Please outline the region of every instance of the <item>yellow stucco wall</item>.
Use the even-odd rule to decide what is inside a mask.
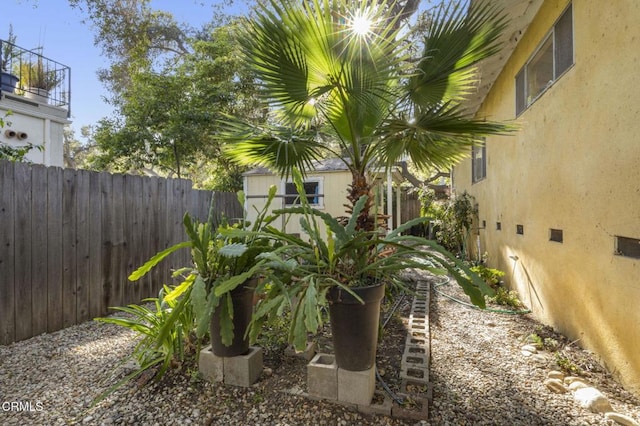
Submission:
[[[323,205],[317,209],[328,213],[335,217],[346,215],[344,205],[347,201],[347,189],[351,181],[351,174],[347,171],[332,171],[326,172],[308,173],[305,179],[322,179],[323,195]],[[254,221],[256,214],[256,209],[261,210],[266,201],[266,196],[271,185],[277,185],[279,197],[273,201],[271,210],[284,208],[284,198],[280,196],[285,192],[284,180],[277,175],[265,174],[250,174],[245,176],[245,192],[247,196],[247,216],[250,221]],[[273,225],[290,233],[301,233],[298,217],[287,221],[285,229],[285,218]]]
[[[471,184],[471,163],[468,159],[454,169],[454,184],[457,192],[468,191],[478,202],[480,223],[486,220],[486,228],[479,231],[481,251],[488,251],[490,264],[507,272],[506,282],[518,291],[522,299],[533,311],[535,316],[597,354],[605,366],[631,391],[640,396],[640,259],[615,255],[615,236],[640,238],[640,55],[640,2],[633,0],[602,2],[575,0],[573,4],[574,40],[574,65],[516,120],[522,129],[514,136],[487,138],[487,178],[475,184]],[[569,2],[564,0],[553,0],[545,2],[506,65],[480,110],[479,117],[512,121],[515,117],[515,76],[550,30]],[[564,243],[549,242],[550,228],[563,230]],[[516,235],[516,224],[524,225],[524,235]],[[502,222],[502,231],[496,230],[496,222]]]

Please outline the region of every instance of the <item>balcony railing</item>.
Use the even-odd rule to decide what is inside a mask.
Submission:
[[[5,40],[0,40],[0,63],[1,79],[0,90],[5,93],[13,94],[38,103],[47,104],[65,109],[70,117],[71,79],[71,71],[69,67],[46,57],[34,50],[27,50]]]

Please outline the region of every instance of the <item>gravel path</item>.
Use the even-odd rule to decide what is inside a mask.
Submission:
[[[433,401],[428,422],[361,414],[341,405],[306,399],[306,362],[297,358],[280,357],[265,351],[265,372],[252,388],[238,388],[209,383],[199,379],[192,367],[169,372],[162,381],[141,387],[135,381],[124,386],[93,408],[87,409],[94,398],[130,371],[121,362],[136,345],[136,336],[127,330],[108,324],[90,322],[0,348],[0,425],[126,424],[157,425],[197,424],[206,425],[412,425],[416,424],[447,425],[592,425],[609,424],[602,414],[593,414],[577,405],[571,394],[553,394],[543,383],[549,370],[557,369],[552,353],[543,352],[537,354],[548,359],[544,362],[525,356],[520,352],[528,334],[544,332],[564,343],[561,336],[552,335],[528,317],[482,312],[466,307],[434,292],[431,302],[431,381],[433,385]],[[566,352],[585,370],[584,376],[607,396],[615,410],[640,420],[638,400],[633,398],[600,369],[587,352],[575,349]],[[449,285],[439,290],[460,296],[456,286]],[[393,382],[391,367],[385,366],[385,377]],[[387,359],[384,351],[379,351],[379,367]],[[406,315],[407,311],[400,309],[399,315]]]

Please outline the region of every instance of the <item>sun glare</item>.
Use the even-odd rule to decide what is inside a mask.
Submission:
[[[351,29],[356,35],[361,36],[366,36],[371,31],[372,23],[371,19],[364,15],[360,15],[360,14],[353,17],[351,23]]]

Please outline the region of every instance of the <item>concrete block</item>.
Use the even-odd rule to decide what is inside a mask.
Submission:
[[[418,368],[429,369],[429,358],[428,354],[424,353],[408,353],[405,347],[405,352],[403,355],[401,362],[401,369]]]
[[[198,368],[204,379],[213,382],[223,382],[224,378],[224,359],[213,354],[211,350],[211,344],[200,351],[198,363]]]
[[[338,400],[344,402],[359,405],[370,405],[375,389],[375,365],[367,370],[361,371],[350,371],[338,368]]]
[[[421,337],[417,337],[410,335],[409,335],[406,340],[405,346],[417,346],[425,348],[428,348],[428,340],[425,336]]]
[[[393,403],[391,399],[385,394],[379,391],[375,391],[372,401],[369,405],[358,405],[357,407],[358,411],[364,414],[369,415],[378,415],[391,416],[391,414]]]
[[[320,353],[315,356],[307,366],[307,379],[308,393],[311,397],[332,400],[338,400],[338,368],[333,355],[324,354]]]
[[[417,421],[428,419],[428,411],[429,403],[428,399],[414,396],[408,396],[404,395],[406,401],[404,406],[394,405],[392,409],[392,416],[403,419],[407,419]]]
[[[418,384],[427,384],[429,380],[429,371],[428,367],[407,366],[406,368],[401,368],[400,375],[401,379],[403,379],[414,382]]]
[[[230,385],[248,387],[257,381],[263,369],[263,353],[262,348],[252,346],[247,354],[233,357],[224,357],[224,383]]]

